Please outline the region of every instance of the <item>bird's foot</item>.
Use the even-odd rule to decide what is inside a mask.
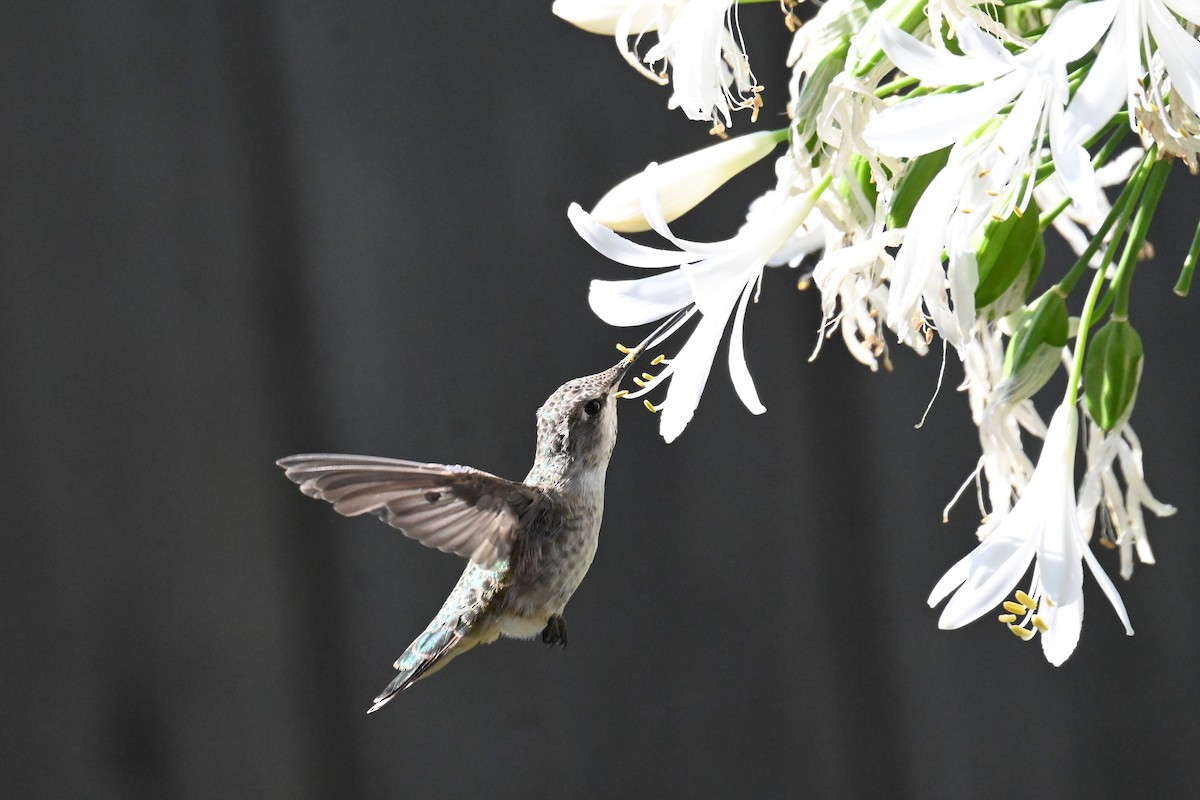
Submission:
[[[543,643],[549,646],[557,645],[561,648],[565,648],[567,641],[567,633],[565,619],[560,615],[553,615],[549,619],[541,635]]]

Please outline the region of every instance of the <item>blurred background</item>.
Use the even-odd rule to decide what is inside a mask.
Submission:
[[[1092,580],[1085,587],[1089,612],[1077,653],[1058,670],[993,621],[942,633],[924,599],[943,571],[972,547],[977,513],[969,496],[944,526],[940,510],[976,462],[977,446],[954,357],[925,429],[914,429],[936,385],[939,361],[894,349],[895,373],[872,375],[833,340],[812,364],[819,296],[796,290],[797,271],[772,269],[746,323],[747,355],[768,414],[752,418],[735,399],[721,352],[696,419],[670,447],[638,403],[623,406],[599,556],[569,609],[571,645],[562,653],[511,639],[473,653],[368,718],[363,712],[393,674],[390,664],[438,609],[462,567],[457,558],[424,549],[373,519],[346,519],[300,494],[272,463],[284,454],[327,450],[469,464],[518,480],[532,461],[535,409],[561,381],[608,367],[635,333],[608,329],[587,308],[589,279],[632,277],[582,244],[565,219],[569,201],[591,205],[614,183],[646,165],[708,144],[707,127],[666,109],[668,93],[629,70],[609,39],[570,28],[541,3],[241,2],[170,4],[119,1],[0,6],[0,696],[0,795],[13,798],[754,797],[1195,797],[1200,790],[1196,671],[1200,632],[1197,373],[1185,323],[1196,301],[1170,293],[1194,226],[1197,183],[1178,168],[1152,236],[1159,256],[1139,269],[1132,313],[1148,350],[1136,417],[1151,488],[1180,513],[1149,525],[1158,562],[1120,585],[1138,635],[1129,639]],[[742,10],[747,47],[768,101],[760,127],[782,124],[787,36],[771,3]],[[773,180],[766,162],[679,224],[684,235],[719,240],[737,231],[747,203]],[[1061,377],[1040,405],[1047,415],[1057,401]]]

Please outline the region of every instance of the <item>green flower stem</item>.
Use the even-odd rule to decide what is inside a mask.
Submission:
[[[1129,296],[1132,277],[1141,250],[1146,238],[1150,224],[1162,195],[1174,161],[1170,160],[1156,160],[1150,170],[1146,183],[1146,187],[1137,209],[1113,283],[1113,288],[1116,298],[1113,314],[1115,319],[1124,320],[1128,318]],[[1158,148],[1152,147],[1148,154],[1156,154]]]
[[[1140,193],[1154,159],[1153,152],[1148,152],[1133,172],[1102,225],[1095,233],[1088,245],[1068,272],[1059,282],[1056,288],[1061,296],[1067,297],[1087,268],[1088,264],[1103,243],[1105,238],[1117,222],[1122,223],[1114,239],[1118,238],[1125,225],[1132,210],[1132,202]]]
[[[1200,223],[1198,223],[1189,251],[1184,261],[1180,275],[1174,290],[1178,296],[1184,297],[1188,295],[1193,274],[1200,252]]]
[[[1079,319],[1073,363],[1064,403],[1074,406],[1078,401],[1078,390],[1083,370],[1085,350],[1089,331],[1094,314],[1095,305],[1101,289],[1105,282],[1106,269],[1102,266],[1095,274]]]

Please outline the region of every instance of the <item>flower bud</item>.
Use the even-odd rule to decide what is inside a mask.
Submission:
[[[1032,396],[1049,380],[1061,362],[1061,353],[1069,334],[1069,316],[1064,299],[1052,288],[1031,304],[1023,311],[1006,351],[1004,369],[1007,403],[1017,403]]]
[[[906,226],[918,201],[933,179],[947,163],[950,147],[942,149],[910,159],[906,170],[898,182],[890,203],[887,221],[888,228],[902,228]]]
[[[1019,214],[1015,211],[1003,220],[991,219],[982,230],[982,238],[976,251],[979,277],[979,282],[975,291],[975,303],[977,308],[982,308],[996,301],[1026,273],[1037,241],[1041,238],[1039,223],[1039,208],[1032,201],[1026,210]],[[1025,286],[1032,286],[1032,280],[1025,280]]]
[[[636,33],[651,31],[657,29],[658,11],[658,4],[641,0],[556,0],[552,5],[552,13],[564,20],[586,31],[603,35],[614,35],[617,29],[618,21],[624,13],[633,13],[630,29]]]
[[[1112,319],[1101,328],[1087,345],[1084,368],[1084,389],[1088,412],[1101,429],[1107,432],[1128,420],[1133,408],[1143,367],[1143,349],[1140,337],[1127,319]]]
[[[784,132],[763,131],[730,139],[658,165],[654,171],[655,190],[658,194],[666,221],[671,222],[696,206],[732,177],[769,154],[785,136]],[[650,230],[651,226],[642,210],[642,200],[647,191],[645,171],[623,181],[602,197],[591,212],[592,218],[614,231],[635,232]]]

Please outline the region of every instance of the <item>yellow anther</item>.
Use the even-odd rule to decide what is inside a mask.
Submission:
[[[652,413],[657,413],[659,409],[653,405],[649,399],[644,400],[645,407]]]
[[[1014,614],[1003,614],[998,616],[998,620],[1002,623],[1008,624],[1015,623],[1017,616]]]
[[[634,377],[632,380],[637,386],[641,388],[645,388],[645,383],[642,379],[638,377]]]
[[[1013,212],[1018,219],[1023,218],[1024,212],[1018,207],[1014,207]]]
[[[647,372],[643,372],[641,376],[643,380],[650,381],[654,380],[655,376]]]
[[[1007,626],[1011,632],[1019,638],[1025,641],[1030,640],[1035,635],[1034,630],[1011,624]]]
[[[633,351],[628,347],[620,343],[616,343],[615,348],[620,352],[625,354],[629,354]]]
[[[665,355],[660,354],[653,359],[650,363],[652,366],[656,366],[662,363],[665,359]]]
[[[618,391],[614,394],[614,399],[621,399],[629,394],[628,390],[623,389]]]
[[[1040,631],[1045,634],[1048,630],[1049,626],[1042,617],[1038,615],[1034,615],[1031,619],[1032,624]]]
[[[1043,598],[1043,602],[1047,605],[1047,607],[1053,608],[1055,605],[1050,597],[1047,596]]]
[[[1021,590],[1017,590],[1015,593],[1015,597],[1023,606],[1031,611],[1037,611],[1037,603],[1027,594]]]
[[[811,287],[812,283],[809,277],[805,276],[800,278],[797,283],[797,289],[801,291],[806,291]]]
[[[1002,604],[1005,610],[1014,614],[1026,614],[1026,608],[1021,604],[1010,601],[1006,601]]]
[[[990,167],[989,169],[985,169],[977,173],[977,178],[983,178],[987,176],[990,172]]]

